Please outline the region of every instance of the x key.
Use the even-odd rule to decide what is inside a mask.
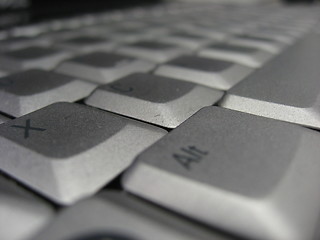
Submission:
[[[24,135],[24,137],[25,139],[29,137],[29,132],[30,130],[39,131],[44,131],[47,129],[39,128],[31,127],[31,123],[30,125],[31,120],[29,119],[26,120],[26,124],[25,126],[17,125],[13,125],[10,127],[20,128],[25,130]]]

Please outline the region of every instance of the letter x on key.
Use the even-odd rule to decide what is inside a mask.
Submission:
[[[26,125],[24,126],[17,125],[13,125],[10,127],[20,128],[25,130],[24,135],[24,137],[25,139],[29,137],[29,131],[31,130],[40,131],[44,131],[47,129],[39,128],[31,127],[30,122],[32,121],[29,119],[26,120]]]

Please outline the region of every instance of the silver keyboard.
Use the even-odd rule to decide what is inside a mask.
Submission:
[[[0,239],[7,240],[260,240],[320,240],[320,133],[320,5],[285,6],[275,2],[246,5],[201,3],[165,2],[159,5],[112,12],[90,14],[64,19],[52,20],[0,31]]]

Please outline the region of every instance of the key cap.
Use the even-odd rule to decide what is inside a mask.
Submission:
[[[201,110],[176,129],[157,142],[139,156],[135,163],[123,177],[123,184],[126,190],[163,206],[209,225],[220,228],[233,234],[242,236],[246,239],[281,240],[291,240],[312,239],[313,232],[318,228],[317,223],[320,211],[320,191],[318,183],[320,179],[320,136],[318,132],[279,121],[216,107],[208,107]]]
[[[228,39],[228,43],[230,43],[236,45],[247,47],[254,47],[276,54],[280,53],[285,46],[285,44],[278,41],[274,40],[264,37],[253,36],[247,35],[237,35],[239,36],[235,36]]]
[[[213,41],[200,35],[190,33],[186,32],[174,32],[163,37],[159,37],[158,40],[162,42],[172,44],[176,44],[182,47],[188,48],[189,49],[194,50],[209,44]]]
[[[0,55],[0,69],[11,71],[27,70],[28,69],[36,68],[49,70],[53,68],[61,61],[66,58],[70,56],[70,53],[61,50],[45,47],[39,47],[35,46],[33,47],[29,47],[17,50],[5,52]]]
[[[60,204],[71,204],[80,199],[93,194],[119,174],[131,164],[136,155],[165,134],[164,130],[83,105],[68,103],[57,103],[0,125],[0,168],[5,172],[43,195]]]
[[[267,30],[259,29],[260,28],[253,30],[247,32],[247,35],[255,37],[259,37],[269,39],[274,40],[287,44],[291,44],[295,42],[297,37],[295,37],[289,34],[282,31],[272,30]]]
[[[317,43],[320,41],[320,36],[311,34],[290,48],[258,71],[251,75],[244,81],[230,90],[221,104],[223,107],[262,116],[298,124],[314,128],[320,129],[320,111],[319,107],[320,101],[320,84],[319,80],[320,70],[317,64],[320,60],[320,50]]]
[[[132,42],[141,41],[145,39],[152,38],[152,36],[155,34],[151,31],[147,29],[127,28],[119,28],[112,32],[109,36],[116,41],[124,42],[128,42],[128,43]]]
[[[188,82],[181,81],[174,79],[148,74],[136,73],[123,78],[109,84],[98,87],[85,101],[86,104],[123,115],[131,117],[168,128],[175,128],[201,108],[205,106],[213,105],[222,97],[223,92],[198,85]]]
[[[87,36],[88,37],[84,36],[80,37],[77,37],[65,40],[57,43],[56,46],[70,50],[80,52],[90,52],[98,50],[103,50],[105,51],[113,49],[115,47],[115,43],[114,43],[107,39],[101,37]]]
[[[176,27],[177,29],[204,36],[214,40],[222,41],[226,39],[226,38],[229,34],[226,32],[221,31],[221,29],[216,28],[203,25],[204,24],[192,24],[186,23],[188,24],[182,23],[184,24],[178,24]]]
[[[125,45],[121,47],[116,52],[131,56],[145,59],[159,63],[167,61],[184,53],[188,52],[187,48],[186,50],[174,45],[150,41],[142,41],[128,45]]]
[[[162,209],[156,208],[152,205],[123,193],[117,192],[104,192],[96,197],[85,200],[71,207],[66,209],[45,229],[33,240],[100,240],[104,239],[121,240],[139,240],[143,239],[162,240],[166,239],[175,240],[229,240],[233,239],[211,231]]]
[[[152,70],[155,66],[155,64],[147,61],[137,59],[123,55],[119,54],[102,52],[94,52],[82,56],[78,56],[72,59],[67,60],[62,63],[57,67],[56,71],[69,75],[82,78],[101,84],[108,83],[125,76],[135,72],[147,72]]]
[[[204,57],[224,60],[228,61],[232,61],[251,67],[256,68],[260,67],[269,60],[273,57],[273,54],[256,48],[239,46],[228,44],[220,43],[222,44],[214,44],[209,46],[204,49],[199,51],[198,55]]]
[[[6,177],[0,175],[0,239],[11,240],[21,240],[30,239],[50,221],[54,216],[54,212],[51,206],[34,195],[28,192]]]
[[[174,78],[192,82],[214,88],[223,90],[227,90],[249,75],[254,69],[236,63],[200,57],[193,56],[189,56],[185,55],[174,59],[160,66],[155,72],[155,74]]]
[[[48,40],[40,38],[36,38],[26,37],[20,36],[22,37],[13,37],[5,39],[0,41],[0,49],[1,53],[3,51],[13,50],[16,49],[23,48],[34,45],[41,45],[48,44]]]
[[[57,42],[58,41],[66,40],[67,39],[74,38],[82,36],[85,32],[86,29],[76,30],[68,30],[62,29],[64,30],[57,30],[51,31],[42,35],[41,34],[41,39],[43,39],[49,41],[53,44]]]
[[[91,83],[72,77],[67,76],[57,73],[50,72],[42,70],[29,70],[17,73],[0,79],[0,111],[4,112],[12,116],[18,117],[39,109],[56,102],[64,101],[73,102],[86,97],[96,88],[96,84]]]

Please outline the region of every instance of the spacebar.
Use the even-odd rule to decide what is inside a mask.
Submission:
[[[237,85],[228,91],[220,105],[223,107],[262,116],[307,126],[313,128],[320,129],[320,64],[320,35],[314,34],[310,34],[305,37],[278,56]]]

